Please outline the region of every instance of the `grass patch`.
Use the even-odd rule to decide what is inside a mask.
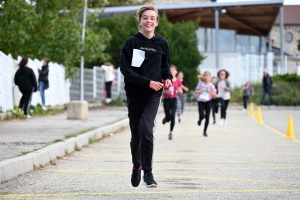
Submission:
[[[95,142],[94,138],[89,138],[89,144],[93,144]]]
[[[63,140],[59,139],[57,139],[52,142],[54,143],[63,142]]]
[[[91,128],[83,130],[79,133],[82,134],[83,134],[90,131],[94,130],[96,128]]]
[[[24,151],[20,154],[25,155],[31,152],[29,151]]]
[[[74,134],[68,134],[70,135],[66,135],[65,138],[66,139],[68,139],[72,137],[76,137],[78,135]]]

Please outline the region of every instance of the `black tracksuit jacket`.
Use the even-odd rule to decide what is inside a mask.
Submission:
[[[20,67],[17,71],[14,78],[15,85],[19,85],[18,86],[22,92],[22,90],[32,91],[32,88],[35,93],[37,90],[37,84],[36,77],[32,69],[24,66],[25,67]]]
[[[131,96],[142,95],[146,93],[155,93],[155,91],[149,87],[150,81],[155,81],[162,82],[162,79],[168,79],[172,80],[172,76],[170,72],[171,60],[170,62],[169,56],[170,52],[169,48],[168,41],[158,34],[156,32],[153,38],[149,39],[144,36],[139,32],[127,39],[124,45],[121,52],[120,65],[120,69],[124,77],[126,95]],[[145,59],[140,67],[132,67],[131,64],[133,49],[137,49],[145,51]],[[160,93],[163,91],[156,91]]]

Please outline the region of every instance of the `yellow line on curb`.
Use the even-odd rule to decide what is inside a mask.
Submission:
[[[284,190],[280,189],[268,190],[259,190],[261,189],[253,190],[201,190],[197,189],[199,190],[179,190],[161,191],[137,192],[92,192],[72,193],[63,193],[43,194],[14,194],[0,195],[0,197],[7,198],[31,197],[42,197],[67,196],[71,196],[102,195],[138,195],[142,194],[146,195],[153,194],[178,194],[199,193],[263,193],[261,192],[270,193],[299,193],[300,189],[290,189]]]

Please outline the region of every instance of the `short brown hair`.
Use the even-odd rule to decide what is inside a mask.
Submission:
[[[157,8],[155,7],[153,3],[146,3],[148,4],[144,4],[138,11],[137,9],[136,15],[136,19],[138,23],[139,23],[142,17],[142,15],[145,11],[150,10],[152,10],[156,12],[157,16],[157,21],[159,21],[158,12]],[[138,25],[139,29],[141,28]]]
[[[220,78],[220,74],[223,70],[226,74],[226,78],[225,76],[226,80],[230,75],[230,74],[227,70],[223,69],[219,70],[219,72],[217,74],[218,78]]]

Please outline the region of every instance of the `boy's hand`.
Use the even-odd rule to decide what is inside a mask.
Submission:
[[[157,91],[158,91],[163,88],[164,85],[162,83],[155,81],[150,81],[150,83],[149,87],[154,90]]]
[[[172,81],[168,79],[165,80],[165,85],[163,86],[168,87],[172,86]]]

